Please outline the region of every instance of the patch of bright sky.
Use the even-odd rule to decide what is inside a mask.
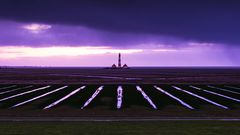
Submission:
[[[164,47],[164,44],[161,48],[155,49],[150,49],[152,48],[146,49],[147,48],[139,49],[119,49],[106,46],[79,46],[75,47],[71,46],[59,46],[41,47],[33,48],[35,47],[17,46],[4,46],[0,47],[0,57],[3,58],[8,58],[29,57],[41,57],[62,56],[69,56],[90,55],[102,54],[113,53],[124,53],[128,54],[135,53],[146,53],[157,52],[161,53],[164,52],[173,53],[186,51],[195,52],[199,52],[203,50],[209,50],[215,47],[213,45],[212,43],[209,47],[207,43],[190,43],[190,46],[187,46],[183,48],[174,48]]]
[[[52,47],[38,47],[38,48],[19,46],[3,46],[5,47],[0,47],[0,57],[3,58],[9,58],[28,57],[42,57],[61,56],[70,56],[89,55],[103,54],[112,53],[126,53],[124,54],[138,53],[144,51],[141,49],[114,49],[110,47],[101,46],[99,47],[88,46],[74,47],[63,47],[65,46],[57,47],[58,46]]]
[[[36,34],[42,31],[49,29],[53,28],[52,27],[51,25],[44,24],[40,24],[34,23],[33,24],[29,24],[22,26],[22,28],[29,31],[33,33],[37,33]]]

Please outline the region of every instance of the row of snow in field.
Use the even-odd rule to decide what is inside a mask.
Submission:
[[[196,93],[177,86],[171,85],[172,90],[179,91],[192,96],[209,103],[224,109],[229,109],[229,107],[216,102],[210,99],[200,95]],[[66,86],[62,86],[60,87],[45,93],[34,97],[24,101],[16,104],[10,107],[13,108],[18,107],[36,100],[47,96],[51,94],[53,94],[59,91],[62,91],[70,86],[67,85]],[[155,85],[153,86],[158,92],[162,93],[176,101],[183,106],[189,109],[196,109],[187,103],[186,102],[170,92],[166,91],[165,89],[160,87],[160,86]],[[217,96],[240,103],[240,99],[239,99],[222,94],[219,92],[209,90],[198,87],[197,86],[189,85],[188,87],[193,89],[197,91],[201,91],[210,94]],[[51,85],[47,85],[45,86],[44,86],[29,90],[16,94],[11,95],[0,99],[0,102],[2,102],[21,96],[39,91],[41,91],[52,87]],[[44,109],[49,109],[57,105],[65,100],[66,100],[75,94],[86,88],[86,86],[82,86],[76,89],[75,89],[66,95],[52,103],[43,108]],[[2,95],[16,91],[23,89],[28,89],[34,86],[32,85],[19,87],[16,85],[12,85],[10,86],[1,87],[0,90],[0,95]],[[136,85],[136,91],[138,91],[142,96],[144,100],[146,100],[153,109],[158,109],[157,107],[150,97],[146,94],[144,89],[140,86]],[[124,99],[123,95],[124,91],[123,87],[120,85],[116,88],[117,94],[117,103],[116,108],[119,109],[122,107],[122,103]],[[104,90],[104,85],[103,85],[99,87],[98,87],[92,95],[84,104],[81,108],[82,110],[86,107],[98,96],[100,92]],[[227,89],[228,88],[239,90],[240,88],[233,86],[224,86],[227,88],[221,88],[213,86],[208,85],[207,87],[218,90],[218,91],[222,91],[234,94],[240,95],[239,91],[235,91]]]

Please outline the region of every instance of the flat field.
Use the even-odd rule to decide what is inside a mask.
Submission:
[[[240,122],[238,121],[195,121],[159,121],[157,122],[0,122],[0,128],[1,134],[6,135],[33,135],[31,134],[38,135],[81,135],[113,135],[111,134],[120,135],[239,135],[240,131]]]
[[[240,84],[240,68],[213,67],[211,68],[187,68],[189,67],[175,68],[172,67],[168,68],[149,68],[151,67],[145,68],[132,68],[123,70],[119,69],[116,70],[104,68],[34,68],[27,67],[23,68],[0,68],[0,83],[3,84]]]
[[[123,70],[119,69],[114,70],[105,68],[0,68],[0,118],[23,117],[76,117],[87,118],[91,117],[138,118],[144,117],[159,118],[174,117],[189,118],[204,118],[208,117],[213,118],[240,118],[240,68],[132,68]]]
[[[240,131],[240,68],[133,68],[125,70],[115,70],[104,68],[34,68],[27,67],[23,68],[0,68],[0,134],[7,135],[11,135],[15,134],[20,135],[41,135],[45,134],[50,135],[76,135],[80,134],[85,135],[91,134],[106,135],[114,134],[119,135],[142,135],[151,134],[158,135],[162,134],[173,135],[239,135]]]

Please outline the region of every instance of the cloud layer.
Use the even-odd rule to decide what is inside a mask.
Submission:
[[[105,0],[97,1],[99,0],[40,0],[0,0],[0,18],[5,19],[30,23],[34,22],[50,24],[75,25],[116,33],[129,33],[161,35],[186,39],[191,40],[196,40],[200,42],[209,42],[224,43],[230,45],[239,45],[240,41],[238,37],[240,33],[240,27],[237,26],[240,24],[240,2],[233,0],[194,0],[196,1],[188,0],[123,0],[119,1]]]
[[[107,0],[4,0],[0,0],[0,61],[1,65],[34,65],[69,66],[99,66],[110,66],[115,60],[115,54],[119,52],[128,53],[126,61],[131,65],[138,66],[240,66],[240,59],[239,55],[240,47],[240,3],[236,0],[149,0],[123,0],[119,1]]]

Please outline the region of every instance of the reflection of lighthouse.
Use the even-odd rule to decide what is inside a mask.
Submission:
[[[125,63],[122,67],[121,62],[121,53],[119,53],[118,56],[118,65],[117,67],[114,63],[112,66],[112,69],[128,69],[129,68]]]

